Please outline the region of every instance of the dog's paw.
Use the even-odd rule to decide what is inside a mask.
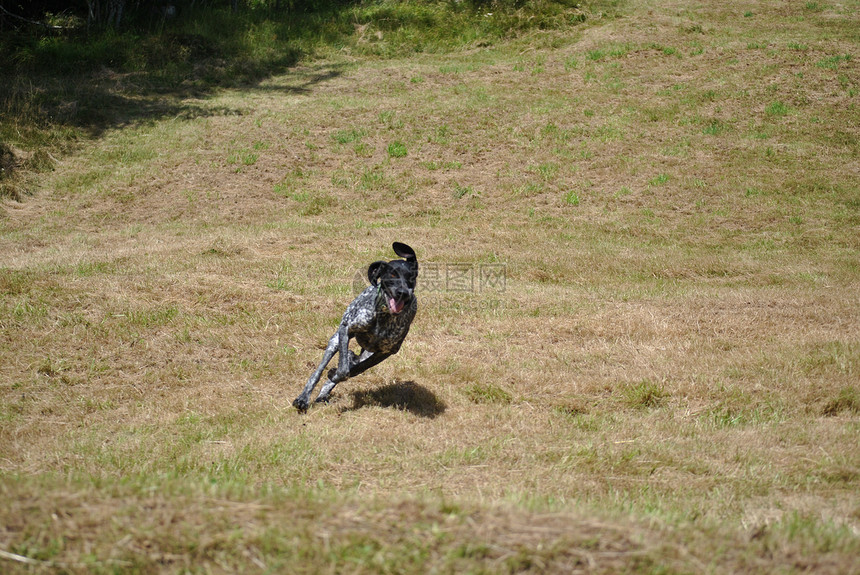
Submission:
[[[309,406],[308,401],[301,397],[294,400],[292,404],[300,413],[304,413],[308,410]]]
[[[332,396],[329,395],[325,396],[318,396],[315,400],[314,402],[317,403],[327,404],[331,401],[331,397]]]

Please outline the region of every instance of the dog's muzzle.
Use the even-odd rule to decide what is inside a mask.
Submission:
[[[386,301],[388,309],[392,314],[398,314],[402,312],[410,298],[408,294],[397,298],[386,295]]]

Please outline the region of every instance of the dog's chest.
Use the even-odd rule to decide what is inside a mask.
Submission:
[[[375,306],[356,306],[350,315],[351,325],[355,327],[349,330],[363,349],[380,353],[388,353],[396,351],[400,346],[407,334],[417,311],[417,300],[413,297],[404,310],[398,314],[392,314]]]

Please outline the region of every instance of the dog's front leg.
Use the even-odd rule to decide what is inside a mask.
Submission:
[[[346,326],[342,326],[338,333],[339,337],[338,351],[339,355],[337,368],[328,370],[327,380],[315,401],[319,403],[323,403],[328,401],[331,392],[337,384],[351,376],[351,367],[357,363],[359,359],[354,353],[349,350],[349,340],[348,329]]]
[[[346,325],[342,325],[338,332],[339,338],[339,354],[337,370],[334,377],[328,376],[331,381],[338,383],[350,377],[350,368],[354,362],[350,360],[355,356],[349,351],[349,329]]]
[[[316,370],[312,373],[300,395],[293,401],[293,406],[301,412],[308,411],[310,396],[319,380],[323,371],[334,355],[340,349],[341,332],[344,331],[344,337],[346,337],[345,330],[339,329],[330,339],[325,350],[322,360]]]

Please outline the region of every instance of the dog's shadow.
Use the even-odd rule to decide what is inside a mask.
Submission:
[[[374,406],[404,410],[421,417],[434,418],[444,412],[447,406],[431,391],[425,387],[412,381],[396,381],[396,382],[372,389],[351,391],[349,395],[352,400],[352,405],[341,408],[341,413]]]

